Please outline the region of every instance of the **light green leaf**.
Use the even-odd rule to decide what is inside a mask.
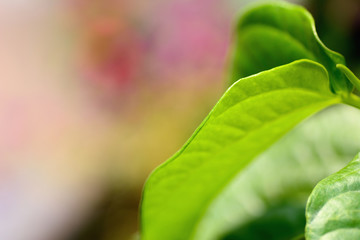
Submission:
[[[352,89],[352,85],[345,77],[340,70],[336,68],[336,64],[345,64],[344,58],[339,54],[328,49],[319,39],[316,32],[313,18],[303,7],[284,2],[273,2],[254,7],[246,11],[242,16],[236,28],[234,47],[232,54],[230,82],[234,82],[240,78],[244,77],[285,64],[300,59],[309,59],[320,63],[328,70],[332,90],[337,93],[341,93],[347,95]]]
[[[248,163],[265,150],[303,119],[320,110],[330,105],[340,102],[340,99],[331,93],[328,86],[328,78],[326,70],[320,64],[307,60],[300,60],[238,81],[229,88],[194,134],[179,152],[155,170],[147,181],[144,189],[141,210],[142,226],[142,240],[162,239],[183,240],[193,239],[198,224],[212,202],[224,188]]]
[[[315,185],[322,179],[344,167],[353,156],[359,151],[360,133],[360,110],[344,105],[337,105],[324,110],[303,122],[259,156],[226,187],[213,202],[197,227],[196,240],[217,240],[224,236],[236,234],[241,239],[263,240],[282,239],[288,234],[287,240],[305,231],[305,207],[307,199]],[[267,231],[267,227],[258,225],[271,216],[275,216],[274,223],[281,219],[284,225],[289,215],[281,216],[282,211],[277,211],[278,215],[274,215],[274,209],[278,209],[282,204],[286,204],[286,209],[295,213],[299,211],[299,206],[303,208],[303,226],[296,225],[298,229],[293,227],[291,232],[285,232],[272,224],[272,231],[280,233],[272,238],[268,235],[265,239],[261,234]],[[245,229],[253,228],[255,224],[258,228],[251,237],[242,236]],[[294,220],[290,224],[294,226]]]
[[[358,154],[347,166],[338,172],[326,178],[317,184],[309,198],[306,210],[306,216],[307,222],[305,235],[307,240],[331,240],[337,239],[346,240],[360,239],[360,155]]]

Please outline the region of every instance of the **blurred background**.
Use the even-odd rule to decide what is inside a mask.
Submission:
[[[233,24],[242,8],[255,0],[155,0],[151,1],[131,0],[75,0],[57,1],[35,0],[2,0],[0,6],[0,240],[102,240],[135,239],[138,229],[138,207],[143,184],[150,172],[179,149],[216,102],[224,91],[227,65],[227,55],[231,41]],[[328,47],[345,55],[351,69],[360,75],[360,2],[356,0],[299,0],[294,2],[306,6],[315,17],[319,35]]]

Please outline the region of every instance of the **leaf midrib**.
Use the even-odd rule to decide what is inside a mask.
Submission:
[[[215,116],[210,115],[210,119],[213,118],[215,119],[219,117],[225,113],[229,110],[247,101],[252,100],[255,98],[265,96],[263,95],[271,94],[275,92],[291,91],[296,92],[305,92],[322,97],[329,97],[330,100],[334,95],[331,95],[321,94],[321,92],[310,89],[303,88],[299,87],[286,87],[286,86],[283,88],[279,88],[273,89],[267,90],[269,91],[260,92],[257,94],[246,97],[248,98],[243,99],[239,102],[238,102],[231,106],[226,109],[219,114]],[[215,114],[216,114],[216,112],[212,113]]]

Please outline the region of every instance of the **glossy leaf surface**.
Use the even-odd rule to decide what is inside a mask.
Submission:
[[[314,62],[306,60],[301,60],[239,80],[229,88],[194,134],[179,152],[153,172],[147,182],[144,189],[141,213],[142,217],[142,240],[165,239],[193,239],[198,224],[211,203],[224,188],[248,163],[265,150],[302,120],[314,113],[328,106],[340,102],[339,98],[335,97],[329,90],[328,77],[326,70],[320,65]]]
[[[306,239],[311,240],[332,240],[336,239],[347,240],[360,239],[360,155],[358,154],[347,166],[338,172],[326,178],[316,185],[310,197],[307,205],[306,214],[307,223],[306,228]]]
[[[270,239],[280,239],[287,236],[289,240],[300,232],[304,234],[305,223],[297,228],[292,227],[291,231],[283,232],[281,225],[273,226],[272,233],[278,232],[278,235],[261,237],[268,233],[267,228],[264,224],[258,225],[273,216],[275,221],[281,220],[280,223],[287,224],[285,220],[290,219],[289,225],[294,227],[294,221],[287,214],[290,210],[296,214],[301,206],[303,210],[303,216],[305,220],[305,208],[307,199],[315,185],[322,179],[344,167],[359,150],[360,134],[360,110],[344,105],[338,105],[329,108],[313,116],[302,123],[259,156],[227,186],[211,205],[197,228],[196,240],[217,240],[224,236],[238,236],[238,239],[251,239],[255,240]],[[287,211],[277,211],[274,216],[274,209],[280,209],[285,203]],[[256,228],[255,232],[243,231]]]

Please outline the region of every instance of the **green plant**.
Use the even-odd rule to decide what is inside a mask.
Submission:
[[[230,239],[288,239],[298,236],[301,240],[305,223],[305,202],[316,182],[340,168],[359,147],[356,143],[360,139],[348,137],[352,131],[360,131],[360,126],[346,121],[360,116],[348,107],[329,107],[341,103],[360,109],[360,98],[356,93],[360,88],[360,80],[347,68],[343,57],[325,47],[316,34],[312,17],[304,8],[286,3],[272,3],[257,6],[247,10],[242,16],[236,28],[230,75],[231,85],[185,145],[172,157],[154,171],[146,182],[141,207],[141,238],[145,240]],[[320,182],[311,193],[306,210],[305,239],[357,239],[360,235],[360,193],[360,170],[359,161],[356,157],[348,166]],[[316,115],[283,137],[287,133],[305,119],[325,108],[329,108]],[[344,123],[352,128],[342,129]]]

